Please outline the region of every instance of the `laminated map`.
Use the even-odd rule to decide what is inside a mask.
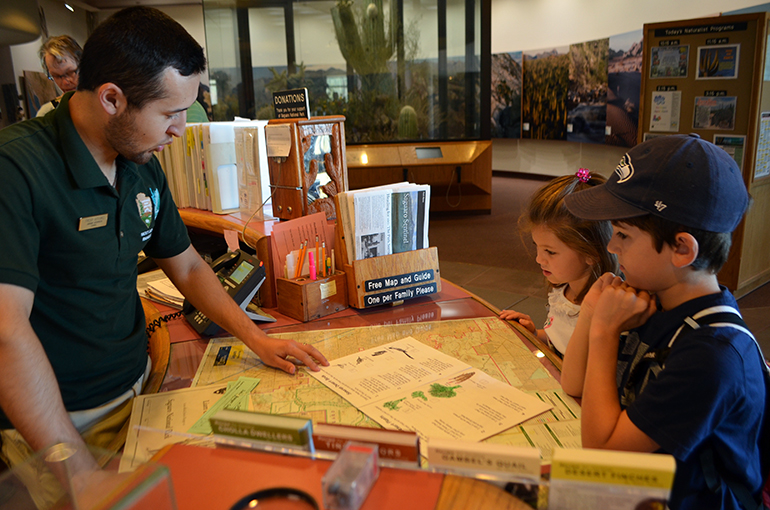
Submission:
[[[497,380],[508,384],[553,406],[549,411],[489,438],[484,442],[539,447],[543,460],[549,462],[553,446],[580,447],[580,406],[562,391],[559,384],[523,342],[516,332],[503,321],[493,317],[330,330],[269,334],[278,338],[291,338],[299,342],[312,344],[331,361],[408,337],[413,338],[479,370]],[[249,397],[249,410],[310,418],[315,423],[321,422],[370,427],[380,426],[339,395],[319,382],[302,369],[293,376],[264,365],[254,353],[235,337],[211,338],[192,386],[199,386],[225,383],[243,376],[259,379],[260,383]]]

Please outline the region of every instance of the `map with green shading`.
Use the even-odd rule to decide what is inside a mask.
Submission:
[[[290,339],[315,345],[330,361],[410,336],[421,342],[487,373],[492,377],[556,405],[555,409],[486,440],[495,443],[539,446],[544,459],[549,459],[552,445],[579,446],[579,406],[561,391],[560,386],[510,326],[495,317],[358,328],[275,334],[270,336]],[[230,381],[245,376],[260,379],[260,384],[250,395],[250,410],[261,412],[307,417],[313,421],[370,427],[380,426],[341,397],[302,370],[293,376],[266,366],[238,340],[232,337],[211,338],[193,385],[205,385]],[[414,398],[431,398],[429,393]]]

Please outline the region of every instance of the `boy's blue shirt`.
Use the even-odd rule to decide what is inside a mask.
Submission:
[[[643,325],[622,338],[619,346],[617,379],[621,407],[627,411],[630,420],[661,447],[661,452],[673,454],[677,462],[677,471],[670,503],[671,508],[741,508],[728,489],[716,494],[707,489],[701,466],[700,454],[706,446],[712,448],[721,471],[736,477],[758,493],[762,485],[757,437],[764,411],[765,387],[759,353],[752,338],[736,329],[727,327],[704,327],[681,334],[674,343],[662,371],[657,363],[643,360],[644,353],[665,348],[685,318],[711,306],[728,305],[737,309],[735,298],[723,287],[720,292],[691,300],[669,311],[657,312]],[[633,390],[626,388],[629,376],[636,364],[643,365],[634,372]]]

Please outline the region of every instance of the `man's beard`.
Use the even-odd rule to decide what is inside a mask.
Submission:
[[[141,150],[132,139],[136,134],[138,130],[133,116],[128,111],[124,111],[123,113],[110,119],[105,128],[105,136],[108,142],[116,152],[125,158],[137,164],[142,165],[148,163],[151,159],[153,154],[151,150]]]

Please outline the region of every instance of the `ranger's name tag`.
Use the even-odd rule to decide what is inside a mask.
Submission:
[[[108,221],[108,213],[99,215],[79,218],[78,230],[83,231],[106,226]]]

